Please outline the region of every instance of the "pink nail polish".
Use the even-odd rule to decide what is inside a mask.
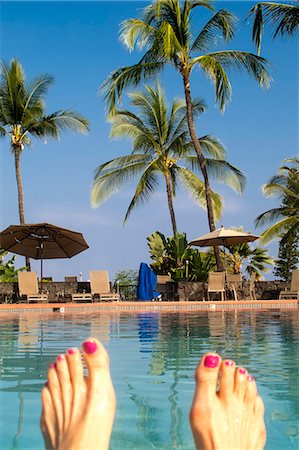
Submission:
[[[234,361],[230,360],[228,360],[223,363],[227,366],[233,366],[234,365]]]
[[[77,349],[75,348],[71,348],[67,350],[67,353],[70,355],[72,355],[76,353]]]
[[[61,354],[57,356],[57,360],[59,361],[63,361],[65,358],[66,357],[62,354]]]
[[[216,368],[218,366],[219,358],[218,356],[211,355],[207,355],[209,356],[206,356],[204,362],[204,366],[210,368]]]
[[[83,348],[85,353],[89,354],[93,354],[97,349],[97,344],[95,342],[91,341],[87,341],[83,343]]]
[[[53,364],[50,364],[49,369],[56,368],[56,364],[55,363],[51,363]]]
[[[239,371],[239,373],[243,375],[244,374],[246,373],[246,369],[242,368],[240,368]]]
[[[249,376],[248,375],[247,380],[250,382],[254,381],[254,377],[253,376]]]

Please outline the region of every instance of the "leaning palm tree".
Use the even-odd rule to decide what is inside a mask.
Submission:
[[[252,39],[257,49],[259,55],[261,50],[262,37],[265,25],[269,25],[274,31],[273,38],[286,35],[291,36],[295,35],[299,28],[299,6],[290,4],[267,2],[258,2],[249,12],[249,18],[253,19]]]
[[[73,130],[83,133],[88,132],[88,121],[82,116],[75,112],[60,110],[47,115],[45,112],[45,104],[44,99],[49,87],[53,83],[53,78],[48,75],[41,75],[31,82],[26,82],[24,71],[19,61],[14,58],[9,65],[3,62],[0,63],[0,135],[8,137],[11,145],[11,150],[14,156],[15,162],[15,169],[17,184],[19,217],[21,225],[25,223],[24,202],[24,196],[20,166],[20,160],[22,153],[25,148],[30,146],[32,137],[42,139],[49,137],[58,139],[61,131]],[[26,259],[27,265],[29,265],[29,259]]]
[[[200,171],[197,157],[188,132],[186,102],[177,98],[169,108],[162,89],[158,83],[155,89],[147,85],[144,92],[134,92],[130,94],[130,102],[135,111],[127,110],[116,110],[110,118],[112,124],[111,137],[118,138],[127,137],[131,140],[133,150],[130,155],[122,156],[100,165],[96,170],[92,190],[92,203],[95,207],[105,200],[112,194],[118,191],[124,183],[136,177],[141,175],[135,193],[126,213],[124,221],[125,223],[134,208],[147,200],[159,184],[159,176],[164,179],[173,233],[177,233],[177,227],[173,204],[173,198],[176,192],[177,185],[179,181],[202,207],[206,207],[205,185],[197,175]],[[245,179],[241,171],[226,161],[224,148],[215,137],[207,135],[198,139],[204,152],[207,172],[221,182],[225,183],[240,193],[243,190]],[[211,191],[213,210],[218,220],[220,216],[222,208],[221,196]],[[204,111],[205,107],[201,100],[197,100],[192,103],[193,112],[195,116]]]
[[[268,197],[276,197],[280,199],[281,203],[279,207],[271,209],[259,215],[256,219],[256,225],[261,226],[267,223],[276,222],[263,232],[261,236],[261,241],[264,245],[276,238],[282,237],[286,239],[290,236],[299,234],[299,157],[292,158],[284,160],[285,163],[291,164],[291,167],[284,165],[280,167],[278,175],[273,176],[268,183],[263,186],[263,193]]]
[[[172,65],[182,78],[187,108],[187,117],[190,136],[197,155],[204,181],[209,227],[212,232],[215,228],[215,220],[210,186],[206,163],[201,144],[197,138],[192,107],[191,82],[191,74],[194,69],[201,69],[206,76],[210,78],[215,88],[216,101],[223,112],[231,96],[232,90],[226,69],[242,69],[249,73],[258,81],[260,85],[268,87],[270,82],[270,77],[266,69],[267,63],[265,59],[248,52],[232,50],[212,51],[219,34],[226,41],[233,39],[235,17],[229,12],[223,9],[215,13],[194,38],[191,32],[191,15],[198,6],[214,11],[209,0],[186,0],[182,2],[178,0],[156,0],[145,8],[140,19],[129,19],[122,24],[121,37],[124,44],[132,51],[136,45],[139,49],[146,48],[145,54],[137,64],[127,67],[122,67],[111,73],[107,80],[103,83],[102,88],[109,108],[112,113],[124,89],[131,85],[136,86],[140,81],[157,75],[168,64]],[[214,247],[218,270],[223,268],[218,247]]]

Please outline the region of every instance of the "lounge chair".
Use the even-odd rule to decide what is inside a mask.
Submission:
[[[65,276],[64,279],[65,282],[68,283],[77,283],[77,276]]]
[[[37,276],[36,272],[27,272],[18,272],[18,281],[19,293],[20,297],[25,297],[28,303],[31,301],[44,302],[48,302],[48,294],[39,292]]]
[[[227,272],[226,277],[226,286],[227,290],[233,292],[234,300],[236,301],[238,300],[237,295],[237,288],[241,285],[242,279],[242,275],[240,274],[228,274]]]
[[[279,299],[299,299],[299,270],[293,270],[292,273],[290,290],[285,290],[281,291],[279,295]]]
[[[109,279],[108,271],[104,270],[98,271],[90,271],[90,279],[91,293],[93,300],[98,297],[100,301],[104,300],[109,301],[119,301],[121,296],[117,293],[111,292],[110,286]]]
[[[168,301],[169,300],[173,300],[173,285],[171,284],[172,280],[170,275],[157,275],[157,280],[156,291],[160,292],[161,295],[160,299]]]
[[[225,297],[225,272],[209,272],[208,277],[208,287],[207,292],[208,296],[208,300],[210,300],[210,293],[220,293],[221,295],[221,301],[223,301]]]
[[[249,290],[250,300],[257,300],[256,295],[255,286],[256,274],[257,273],[253,272],[250,277],[250,283]]]

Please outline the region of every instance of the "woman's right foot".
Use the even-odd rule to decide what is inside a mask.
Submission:
[[[266,430],[264,422],[264,405],[262,400],[258,395],[256,385],[253,377],[249,376],[245,368],[237,368],[234,362],[230,360],[221,361],[221,357],[214,353],[208,353],[203,357],[196,370],[195,375],[196,384],[194,397],[190,413],[190,422],[197,450],[262,450],[266,442]],[[219,382],[219,390],[216,389]]]
[[[110,376],[109,357],[103,345],[95,339],[91,338],[82,344],[84,360],[88,370],[88,378],[84,378],[83,366],[79,349],[75,348],[69,349],[65,355],[60,355],[56,358],[56,362],[51,365],[48,372],[48,381],[42,391],[42,397],[43,409],[41,419],[41,429],[44,437],[46,450],[108,450],[115,413],[116,402],[114,390]]]

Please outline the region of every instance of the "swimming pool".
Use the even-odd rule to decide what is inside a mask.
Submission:
[[[48,367],[55,357],[70,347],[77,346],[90,335],[98,337],[110,352],[112,376],[118,400],[117,413],[110,450],[185,449],[195,449],[188,423],[188,413],[194,386],[193,375],[199,356],[206,351],[217,351],[224,357],[233,358],[248,369],[256,378],[259,391],[265,402],[268,439],[266,449],[271,450],[297,449],[299,445],[299,400],[298,367],[299,319],[298,310],[278,311],[252,311],[212,311],[185,313],[167,312],[154,312],[135,314],[124,313],[62,314],[58,313],[46,315],[32,314],[0,318],[0,347],[1,351],[0,370],[0,450],[37,450],[43,448],[42,438],[39,429],[40,401],[40,390],[44,383]]]

